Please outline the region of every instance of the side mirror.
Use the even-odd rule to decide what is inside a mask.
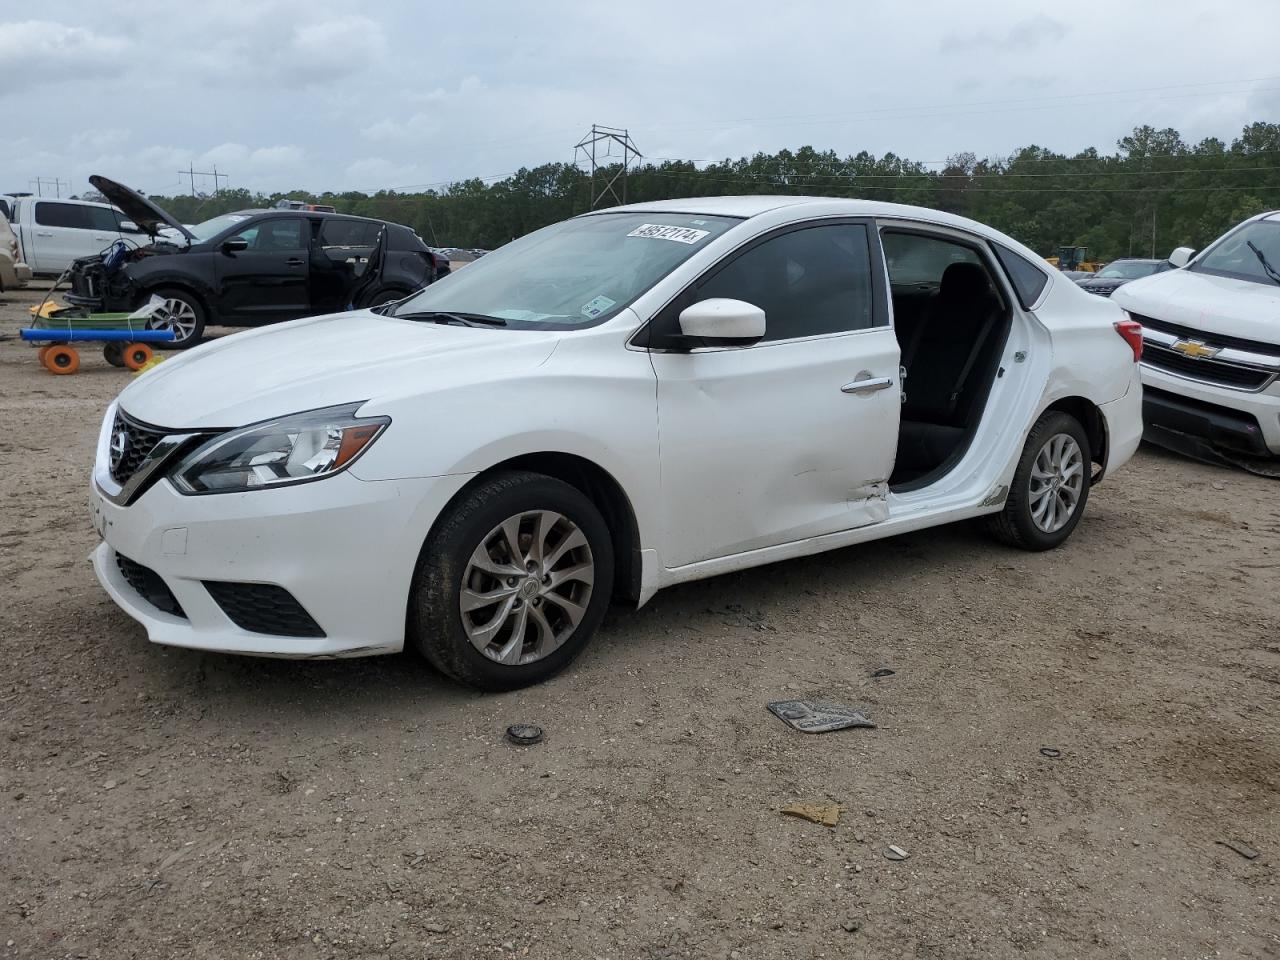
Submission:
[[[766,331],[766,315],[762,309],[744,301],[722,298],[713,298],[695,303],[682,311],[678,317],[681,333],[687,337],[698,338],[716,345],[748,346],[763,338]]]
[[[130,220],[121,220],[119,223],[119,231],[125,233],[139,233],[143,232],[137,225],[137,224]]]
[[[248,249],[249,241],[242,237],[234,237],[224,241],[221,246],[222,251],[227,254],[244,251]]]
[[[1185,266],[1194,256],[1196,252],[1193,248],[1185,247],[1180,247],[1173,250],[1168,258],[1168,262],[1175,268],[1180,268]]]

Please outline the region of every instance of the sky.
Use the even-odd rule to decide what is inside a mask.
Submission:
[[[1030,143],[1070,153],[1092,146],[1107,152],[1138,123],[1175,127],[1191,142],[1211,135],[1230,142],[1249,121],[1280,121],[1280,68],[1274,56],[1276,0],[1234,0],[1226,6],[1179,0],[1123,0],[1106,5],[1006,0],[863,2],[856,0],[644,0],[638,3],[490,0],[479,2],[224,0],[210,4],[167,1],[48,0],[3,5],[0,20],[0,192],[27,190],[36,177],[62,180],[62,195],[85,191],[89,174],[101,173],[149,193],[170,194],[191,189],[179,170],[218,171],[249,191],[418,189],[472,177],[497,178],[525,166],[575,159],[574,145],[594,123],[626,128],[645,157],[712,160],[809,145],[847,155],[863,150],[934,162],[963,151],[998,157]],[[196,190],[211,191],[213,179],[196,177]]]

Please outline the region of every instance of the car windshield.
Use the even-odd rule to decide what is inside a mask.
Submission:
[[[1202,258],[1191,265],[1188,269],[1255,282],[1274,285],[1275,281],[1269,275],[1263,263],[1253,248],[1257,248],[1273,269],[1280,271],[1280,220],[1262,220],[1246,223],[1217,241]]]
[[[1129,280],[1136,279],[1153,274],[1159,264],[1136,261],[1122,261],[1109,265],[1097,273],[1096,277],[1102,279],[1120,279]]]
[[[538,230],[478,259],[397,305],[391,313],[399,317],[430,312],[479,315],[504,319],[509,326],[566,329],[602,322],[623,309],[677,266],[740,221],[733,218],[702,215],[625,212],[579,217]]]
[[[248,215],[240,214],[225,214],[188,227],[189,232],[194,235],[197,242],[202,242],[213,238],[226,229],[247,219]]]

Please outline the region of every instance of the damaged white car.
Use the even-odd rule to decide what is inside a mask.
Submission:
[[[137,378],[105,413],[92,484],[92,517],[104,540],[93,559],[104,589],[160,643],[247,654],[324,658],[396,652],[408,641],[451,677],[490,690],[537,682],[565,666],[590,640],[612,599],[638,605],[673,584],[978,516],[1005,542],[1035,551],[1061,545],[1081,520],[1092,486],[1128,460],[1141,439],[1140,330],[1112,303],[1084,292],[1015,241],[976,223],[932,210],[849,200],[756,196],[669,201],[600,211],[543,228],[392,306],[298,321],[208,343]]]

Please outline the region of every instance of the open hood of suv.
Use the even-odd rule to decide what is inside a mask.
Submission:
[[[163,225],[174,229],[191,241],[197,239],[185,227],[166,212],[132,189],[100,175],[93,175],[88,178],[90,183],[113,205],[120,210],[141,229],[154,239]]]

